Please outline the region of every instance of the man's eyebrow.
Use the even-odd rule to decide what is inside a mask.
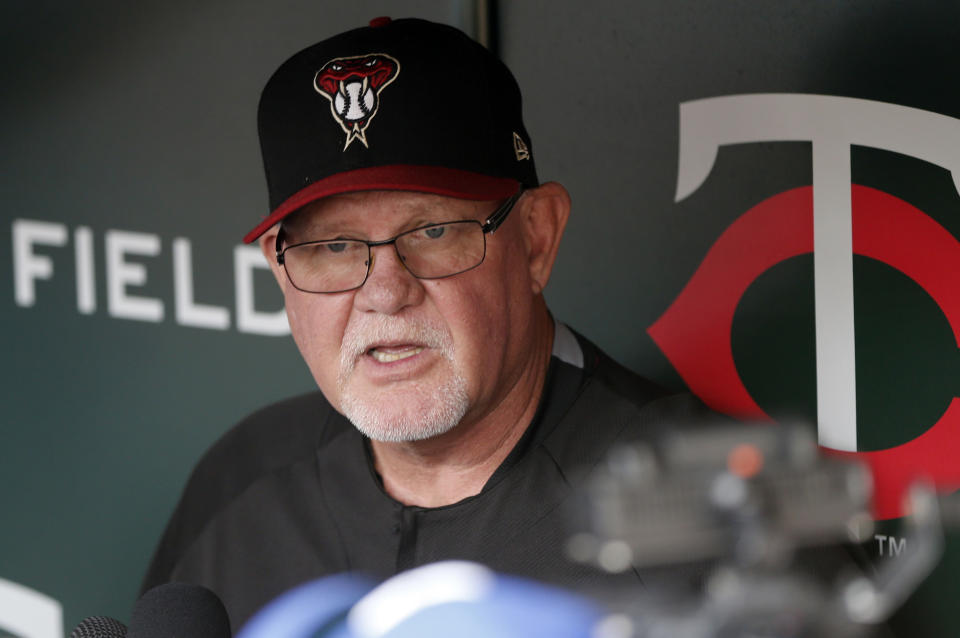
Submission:
[[[341,229],[324,227],[314,227],[312,226],[297,232],[297,236],[302,238],[302,241],[319,241],[337,239],[365,239],[364,234],[352,229],[346,228]]]
[[[309,219],[295,219],[288,229],[291,233],[301,236],[307,236],[307,239],[320,239],[335,238],[340,235],[355,234],[356,224],[359,220],[357,215],[342,216],[337,219],[334,211],[327,211],[326,213],[314,214]]]
[[[365,239],[383,239],[367,237],[367,233],[361,231],[364,216],[362,211],[347,213],[334,209],[315,215],[314,219],[309,220],[299,219],[293,220],[285,229],[290,236],[296,236],[298,241],[313,241],[342,238]],[[414,229],[428,224],[477,219],[482,220],[489,212],[471,207],[452,205],[444,200],[433,201],[409,202],[396,206],[396,213],[404,218],[403,222],[395,227],[394,234]]]

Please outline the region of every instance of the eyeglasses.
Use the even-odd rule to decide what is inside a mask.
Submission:
[[[372,241],[353,239],[338,239],[304,242],[283,247],[284,232],[282,226],[276,240],[276,262],[283,266],[292,285],[301,291],[313,293],[334,293],[354,290],[364,285],[372,269],[374,261],[373,247],[392,244],[400,261],[411,274],[420,279],[437,279],[449,277],[468,271],[480,265],[485,257],[487,233],[493,233],[504,222],[523,192],[522,188],[492,213],[485,221],[467,220],[430,224],[406,231],[386,240]]]

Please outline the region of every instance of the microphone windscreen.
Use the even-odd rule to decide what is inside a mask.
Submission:
[[[229,618],[222,602],[212,591],[201,586],[182,583],[168,583],[150,589],[137,601],[132,612],[126,638],[231,638]]]
[[[70,638],[125,638],[127,634],[127,627],[121,622],[112,618],[104,616],[91,616],[81,621],[73,630],[70,635]]]

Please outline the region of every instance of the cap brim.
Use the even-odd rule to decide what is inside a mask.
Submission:
[[[489,200],[502,199],[513,195],[519,187],[519,183],[515,178],[493,177],[472,172],[435,166],[392,165],[379,167],[363,168],[336,174],[313,183],[292,195],[243,238],[244,243],[251,243],[279,221],[309,203],[319,199],[340,193],[373,190],[395,190],[421,192],[469,200]]]

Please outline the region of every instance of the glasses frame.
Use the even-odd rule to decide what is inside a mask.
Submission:
[[[361,283],[353,287],[332,291],[315,291],[299,287],[287,269],[285,254],[288,250],[298,247],[346,240],[346,238],[315,240],[282,246],[285,234],[282,224],[276,237],[276,258],[278,265],[283,266],[288,279],[297,290],[313,294],[334,294],[356,290],[362,287],[370,276],[374,262],[373,247],[392,245],[399,261],[409,273],[418,279],[429,280],[448,278],[476,268],[482,264],[486,255],[486,235],[495,232],[505,221],[524,192],[522,185],[516,193],[506,200],[482,222],[475,220],[455,220],[428,224],[405,231],[385,240],[371,241],[359,239],[348,239],[351,241],[366,244],[368,253],[366,273]],[[422,277],[410,271],[398,249],[396,243],[399,238],[407,234],[434,227],[447,225],[455,223],[474,223],[481,227],[484,244],[483,254],[477,264],[459,271],[445,275],[433,277]]]

